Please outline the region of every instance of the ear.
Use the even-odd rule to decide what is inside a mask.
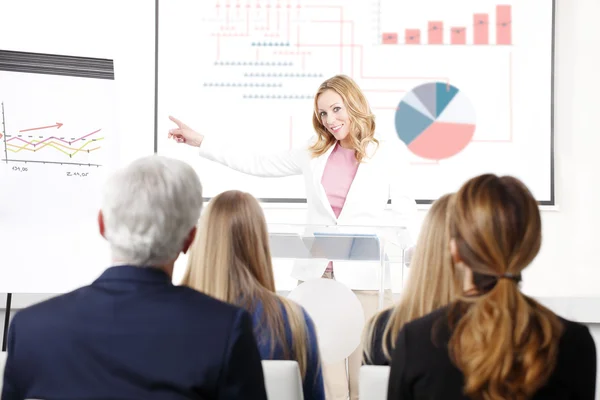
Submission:
[[[100,210],[98,214],[98,219],[99,233],[100,233],[102,237],[106,239],[105,232],[105,226],[103,214],[101,210]]]
[[[449,243],[451,256],[452,256],[453,263],[456,265],[462,262],[462,260],[460,257],[457,246],[455,238],[451,238]]]
[[[195,238],[197,232],[197,228],[195,225],[194,227],[189,233],[184,243],[184,246],[182,250],[183,254],[186,254],[189,249],[191,246]]]

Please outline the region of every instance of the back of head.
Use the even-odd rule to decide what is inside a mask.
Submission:
[[[465,183],[457,193],[451,215],[450,228],[456,261],[472,271],[476,295],[463,298],[451,315],[451,326],[457,321],[449,345],[450,355],[465,376],[465,392],[474,398],[491,399],[525,399],[531,397],[547,380],[555,365],[561,326],[560,321],[554,314],[520,292],[518,285],[522,272],[536,256],[541,246],[541,220],[537,202],[524,184],[514,177],[486,174],[474,178]]]
[[[449,210],[453,194],[448,194],[441,197],[433,203],[424,220],[417,242],[414,255],[411,264],[409,280],[404,289],[401,301],[392,310],[388,321],[383,332],[382,343],[384,356],[389,360],[399,332],[404,324],[427,314],[454,301],[462,291],[462,277],[457,274],[452,262],[448,244],[450,240],[449,229]],[[372,347],[375,341],[373,336],[375,323],[383,316],[383,312],[373,317],[367,326],[364,339],[367,361],[372,362],[369,357],[372,353]]]
[[[366,156],[367,145],[371,142],[379,143],[374,137],[375,133],[375,117],[371,110],[367,100],[363,92],[353,79],[345,75],[336,75],[323,82],[319,87],[314,97],[313,127],[317,133],[318,141],[310,148],[314,156],[319,156],[325,153],[336,141],[332,134],[328,132],[324,126],[319,113],[319,108],[317,102],[320,95],[328,90],[333,90],[341,97],[347,110],[349,118],[351,122],[351,129],[350,133],[356,154],[357,160],[360,161]]]
[[[302,311],[296,304],[276,294],[274,275],[270,253],[268,232],[264,214],[257,200],[250,194],[233,190],[220,194],[211,200],[203,216],[199,233],[191,250],[185,275],[182,284],[226,302],[240,306],[253,313],[261,306],[261,321],[255,328],[255,335],[259,344],[270,346],[272,353],[277,342],[284,350],[284,358],[298,361],[302,375],[305,376],[308,360],[308,339],[307,328]],[[293,336],[290,343],[286,333],[286,321]],[[287,322],[284,318],[283,309],[287,317]]]
[[[263,212],[257,200],[248,193],[233,190],[221,193],[212,199],[201,219],[201,226],[188,260],[188,267],[184,280],[185,284],[226,302],[238,304],[253,299],[257,292],[264,290],[275,293],[275,286],[270,253],[268,233]]]
[[[112,175],[106,183],[101,207],[105,229],[105,236],[111,247],[113,259],[118,263],[140,266],[154,266],[161,267],[176,260],[190,233],[197,223],[202,207],[202,187],[197,175],[191,166],[179,160],[154,155],[139,159]]]

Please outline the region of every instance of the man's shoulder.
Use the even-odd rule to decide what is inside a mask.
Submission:
[[[33,304],[26,307],[15,312],[15,314],[12,319],[11,324],[24,324],[28,325],[32,323],[39,323],[43,324],[45,319],[57,315],[55,314],[65,307],[63,305],[76,304],[79,294],[86,291],[89,286],[85,286],[67,293],[61,294]]]
[[[229,325],[239,318],[243,310],[237,306],[227,303],[185,286],[172,286],[170,290],[163,292],[164,297],[160,300],[161,306],[154,311],[156,317],[165,313],[182,317],[187,317],[194,320],[201,314],[204,319],[209,318],[216,322],[221,320],[224,324]],[[93,292],[93,285],[88,285],[64,294],[59,295],[35,304],[31,305],[16,312],[11,323],[15,325],[44,325],[48,319],[54,319],[63,315],[74,315],[86,309],[97,309],[99,303],[92,299],[97,299]],[[150,301],[148,307],[156,307],[156,301],[152,306]]]
[[[181,298],[180,300],[182,304],[196,311],[204,309],[209,309],[232,315],[237,315],[241,310],[241,308],[226,302],[220,300],[188,287],[184,286],[174,286],[173,290],[179,294]]]

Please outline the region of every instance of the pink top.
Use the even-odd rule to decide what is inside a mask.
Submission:
[[[346,149],[341,147],[338,142],[333,150],[328,159],[322,177],[322,184],[330,204],[335,214],[336,218],[340,215],[350,188],[357,171],[359,164],[356,160],[354,149]]]
[[[357,171],[359,164],[355,157],[355,151],[352,149],[348,149],[341,147],[338,142],[327,160],[321,182],[336,218],[338,218],[342,210],[348,193]],[[333,265],[330,261],[325,271],[333,273]]]

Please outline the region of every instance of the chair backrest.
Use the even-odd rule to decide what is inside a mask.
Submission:
[[[268,400],[278,400],[282,399],[291,400],[304,400],[303,393],[302,382],[298,364],[296,361],[278,360],[263,360],[262,364]]]
[[[359,380],[359,399],[380,400],[386,400],[387,398],[388,383],[390,370],[390,366],[381,366],[365,365],[360,367]]]
[[[0,351],[0,394],[2,391],[2,389],[4,377],[4,372],[7,356],[7,352],[3,351]]]

